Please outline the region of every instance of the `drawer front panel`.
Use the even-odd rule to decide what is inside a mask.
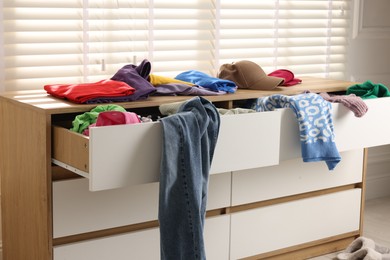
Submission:
[[[295,159],[281,162],[280,165],[234,172],[233,171],[232,191],[232,206],[266,200],[308,192],[350,184],[362,182],[363,162],[363,149],[359,149],[341,153],[342,160],[333,171],[329,171],[324,162],[310,162],[306,163],[299,159]]]
[[[89,167],[90,183],[90,190],[95,191],[122,187],[153,182],[157,182],[159,178],[162,143],[161,126],[159,123],[145,123],[146,124],[110,126],[91,128],[90,133]]]
[[[79,153],[73,149],[82,149],[85,154],[85,145],[64,148],[67,152],[65,156],[59,156],[62,152],[61,146],[71,145],[67,142],[62,139],[72,140],[76,143],[84,143],[87,138],[65,129],[54,128],[53,135],[54,150],[53,155],[54,162],[61,166],[70,165],[69,169],[81,174],[78,170],[90,169],[83,176],[90,178],[90,190],[93,191],[109,189],[153,182],[157,182],[159,178],[162,143],[162,130],[159,122],[128,125],[121,125],[91,128],[89,140],[89,160],[84,163],[68,154]],[[280,115],[279,111],[255,113],[221,116],[221,125],[217,144],[211,168],[211,174],[220,173],[241,169],[273,165],[279,163],[279,149]],[[261,147],[267,147],[267,152],[260,153]]]
[[[333,109],[333,117],[335,140],[339,152],[346,151],[354,149],[365,148],[388,144],[390,143],[390,122],[387,118],[386,112],[390,110],[390,98],[379,98],[364,101],[368,107],[368,111],[363,117],[359,118],[354,116],[353,112],[340,103],[332,103]],[[280,161],[298,158],[302,158],[301,154],[298,125],[297,121],[293,113],[288,109],[281,109],[281,134]]]
[[[274,112],[253,113],[237,115],[229,115],[221,116],[221,126],[218,141],[215,149],[215,153],[211,169],[211,173],[217,173],[274,165],[279,164],[280,128],[280,111],[272,111]],[[265,146],[267,149],[263,150]]]
[[[159,232],[158,228],[154,228],[142,231],[141,231],[99,239],[59,246],[54,247],[53,253],[54,255],[53,259],[56,260],[108,260],[106,259],[115,260],[138,259],[160,259],[159,244]]]
[[[337,235],[358,230],[360,221],[360,214],[361,192],[360,188],[326,195],[268,206],[260,208],[232,214],[231,217],[231,259],[237,259],[251,256],[271,251]]]
[[[153,123],[146,131],[143,125],[135,126],[119,126],[115,128],[105,127],[91,129],[90,144],[90,190],[101,190],[154,181],[158,181],[162,140],[161,127],[159,123]],[[279,160],[279,133],[280,125],[279,112],[271,112],[267,113],[256,113],[225,116],[221,116],[221,124],[219,136],[211,169],[211,173],[218,173],[247,168],[265,166],[277,164]],[[259,155],[257,147],[268,146],[267,153]],[[111,153],[106,151],[116,151]]]
[[[55,238],[122,226],[156,220],[158,215],[158,183],[152,183],[140,185],[119,189],[95,192],[88,191],[88,179],[79,179],[74,180],[62,181],[53,183],[53,232]],[[226,207],[230,205],[231,191],[231,173],[225,173],[211,176],[209,184],[208,201],[207,208],[208,210]]]
[[[354,149],[364,147],[371,147],[390,144],[390,121],[387,114],[390,109],[390,97],[382,98],[364,100],[368,107],[368,111],[363,117],[359,118],[356,117],[350,112],[344,106],[340,105],[334,108],[335,128],[336,142],[340,142],[339,148],[342,150]]]
[[[134,232],[126,234],[65,245],[54,247],[54,260],[107,260],[150,259],[160,259],[159,229],[157,228]],[[206,219],[204,236],[205,240],[206,253],[207,259],[213,260],[228,259],[229,253],[229,225],[230,223],[229,216],[220,216]]]

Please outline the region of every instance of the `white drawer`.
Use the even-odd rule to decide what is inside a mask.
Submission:
[[[340,142],[339,148],[342,150],[346,150],[365,147],[373,147],[388,144],[390,144],[390,120],[388,120],[388,113],[390,110],[390,97],[382,98],[364,100],[368,107],[368,111],[363,117],[359,118],[356,117],[343,106],[340,105],[334,108],[335,128],[336,142]]]
[[[156,228],[124,234],[98,239],[91,240],[54,247],[53,252],[53,260],[117,260],[140,259],[160,259],[159,243],[159,229]]]
[[[333,109],[333,117],[335,140],[339,152],[360,148],[365,148],[388,144],[390,143],[390,120],[386,120],[388,111],[390,111],[390,98],[378,98],[363,101],[368,105],[368,112],[361,118],[355,117],[353,113],[340,103],[332,103]],[[301,158],[301,154],[298,125],[296,118],[292,111],[288,109],[281,109],[281,134],[280,161],[297,158]]]
[[[229,258],[230,250],[230,215],[224,215],[222,216],[218,216],[206,219],[205,224],[204,236],[205,244],[206,255],[207,259],[212,260],[221,260]]]
[[[98,127],[90,129],[90,138],[61,127],[53,126],[53,162],[79,174],[89,179],[89,189],[93,191],[109,189],[159,181],[159,174],[162,139],[161,126],[159,122],[141,124]],[[219,136],[211,169],[211,174],[278,164],[279,160],[280,111],[221,116],[221,124]]]
[[[309,242],[350,232],[359,230],[361,193],[361,189],[355,189],[289,202],[264,207],[237,213],[231,214],[231,259],[238,259]]]
[[[152,183],[117,189],[94,192],[88,191],[88,180],[83,178],[79,179],[55,182],[53,184],[53,237],[56,238],[111,228],[156,220],[158,216],[158,191],[159,187],[158,183]],[[209,187],[207,209],[211,210],[230,206],[231,190],[231,173],[212,175],[209,182]]]
[[[363,148],[341,153],[342,160],[331,173],[323,162],[312,162],[306,163],[299,159],[295,159],[281,162],[280,165],[233,172],[232,187],[232,206],[266,200],[308,192],[350,184],[362,182],[363,162]]]
[[[150,259],[160,259],[160,253],[159,230],[158,228],[151,229],[98,239],[54,247],[54,260],[107,260]],[[204,236],[207,259],[214,260],[228,259],[229,253],[229,231],[230,217],[225,215],[206,219]]]

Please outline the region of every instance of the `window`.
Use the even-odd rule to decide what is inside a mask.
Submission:
[[[198,70],[215,76],[221,64],[245,59],[255,61],[267,72],[282,68],[290,69],[297,75],[307,75],[343,79],[345,75],[345,68],[351,1],[333,0],[300,1],[286,0],[255,1],[251,0],[189,0],[185,1],[153,0],[77,0],[58,1],[3,0],[0,17],[3,22],[1,57],[1,90],[42,89],[44,84],[90,82],[110,77],[125,64],[135,64],[146,58],[151,61],[153,73],[174,77],[178,73],[191,69]]]

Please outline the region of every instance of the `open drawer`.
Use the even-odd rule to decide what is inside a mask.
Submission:
[[[340,152],[356,149],[373,147],[388,144],[390,144],[390,120],[387,120],[387,114],[390,109],[390,98],[378,98],[374,99],[364,100],[368,107],[368,112],[363,116],[359,118],[354,116],[353,112],[340,103],[332,103],[333,109],[333,121],[336,146]],[[280,161],[298,158],[300,158],[301,154],[298,125],[297,121],[292,111],[288,109],[281,109],[281,120]]]
[[[159,179],[160,160],[162,148],[162,128],[159,122],[146,123],[129,125],[120,125],[91,128],[89,137],[79,134],[58,126],[53,126],[53,137],[52,158],[53,163],[72,171],[89,179],[89,189],[93,191],[117,188],[132,185],[155,182]],[[279,163],[280,131],[280,111],[221,116],[221,125],[217,144],[211,168],[211,174],[274,165]]]

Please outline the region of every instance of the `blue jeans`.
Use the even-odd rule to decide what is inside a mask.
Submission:
[[[177,260],[206,259],[203,235],[206,208],[209,172],[220,127],[220,119],[217,109],[206,99],[199,97],[195,97],[184,103],[176,114],[161,119],[163,130],[163,145],[160,171],[159,212],[161,260]]]

